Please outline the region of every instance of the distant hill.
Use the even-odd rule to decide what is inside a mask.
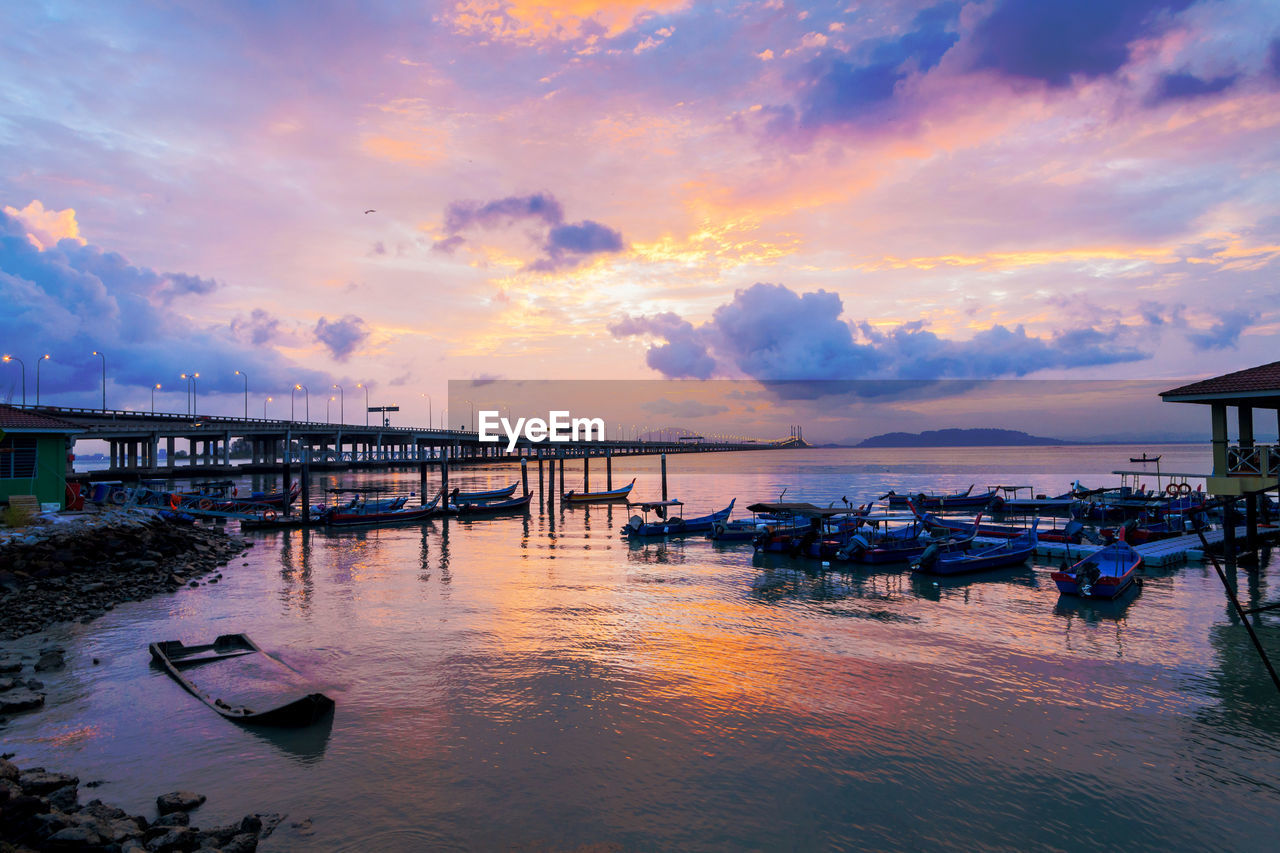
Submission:
[[[1081,443],[1032,435],[1021,431],[1001,429],[981,429],[947,429],[926,431],[918,433],[892,432],[871,437],[857,444],[858,448],[953,447],[986,446],[1024,446],[1071,445]]]

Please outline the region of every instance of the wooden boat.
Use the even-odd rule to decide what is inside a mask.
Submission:
[[[315,689],[303,675],[261,649],[245,634],[221,635],[211,644],[188,646],[179,641],[152,642],[149,647],[152,658],[188,691],[226,718],[248,724],[280,726],[304,726],[319,720],[334,707],[334,701]]]
[[[1096,598],[1115,598],[1135,582],[1137,568],[1141,566],[1142,556],[1122,539],[1084,558],[1068,569],[1054,572],[1051,576],[1061,593]]]
[[[1132,463],[1140,463],[1157,462],[1161,459],[1161,455],[1149,456],[1144,452],[1141,457],[1137,458],[1130,457],[1129,460]]]
[[[501,500],[507,499],[512,497],[518,484],[514,483],[507,487],[499,489],[484,491],[462,492],[456,488],[451,494],[450,502],[456,504]]]
[[[1009,567],[1022,564],[1035,553],[1038,542],[1036,531],[1037,519],[1019,537],[1006,540],[994,546],[965,551],[955,550],[947,551],[931,550],[939,546],[930,545],[912,566],[914,570],[943,575],[947,575]]]
[[[986,492],[976,495],[972,494],[975,483],[966,490],[948,495],[932,495],[921,493],[914,495],[900,495],[891,490],[880,499],[888,501],[888,506],[892,508],[902,508],[913,502],[919,509],[953,509],[985,507],[997,496],[998,489],[990,489]]]
[[[518,514],[522,514],[528,511],[533,495],[529,493],[519,497],[506,500],[465,503],[458,503],[451,499],[450,503],[460,517],[479,517]]]
[[[572,490],[562,495],[564,502],[572,504],[601,503],[625,501],[634,487],[635,478],[627,486],[609,491],[599,492],[588,492],[578,493]]]
[[[631,504],[627,506],[639,508],[644,514],[643,518],[639,515],[633,515],[622,529],[623,534],[633,538],[681,535],[692,533],[703,533],[712,531],[716,524],[725,522],[729,517],[736,503],[736,497],[722,510],[704,516],[687,519],[679,517],[667,518],[666,513],[670,508],[683,506],[682,502],[676,500]],[[660,519],[655,522],[648,522],[649,512],[655,512]]]
[[[760,503],[749,505],[748,510],[762,517],[766,516],[777,520],[777,524],[768,524],[752,538],[756,551],[820,558],[829,558],[846,543],[849,535],[862,524],[861,515],[866,508],[832,507],[822,508],[809,503],[790,502],[786,503]]]
[[[344,527],[363,526],[379,526],[424,520],[435,513],[441,497],[438,493],[430,502],[415,507],[403,506],[393,509],[380,509],[376,505],[369,507],[362,503],[354,507],[330,509],[324,520],[327,525]]]
[[[834,559],[844,562],[853,562],[871,565],[900,562],[909,562],[918,558],[930,547],[946,552],[966,549],[976,534],[960,535],[953,531],[941,531],[933,530],[917,517],[898,516],[879,518],[867,518],[866,523],[874,527],[875,531],[859,531],[850,536],[847,543],[835,552]],[[895,522],[904,522],[894,529],[888,525]],[[885,530],[878,529],[882,523]]]

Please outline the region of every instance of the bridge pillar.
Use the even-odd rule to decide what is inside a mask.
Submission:
[[[230,466],[231,439],[230,432],[224,432],[223,439],[223,466]]]

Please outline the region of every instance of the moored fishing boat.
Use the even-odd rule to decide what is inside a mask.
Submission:
[[[499,489],[483,491],[463,492],[457,489],[451,493],[450,500],[454,504],[467,503],[475,503],[485,501],[505,500],[513,496],[518,483],[513,483],[509,486]]]
[[[726,508],[704,516],[687,519],[676,517],[669,518],[665,516],[671,508],[683,506],[682,502],[675,500],[629,504],[628,507],[640,509],[644,514],[643,518],[639,515],[633,515],[622,528],[622,533],[628,537],[637,538],[656,536],[668,536],[710,532],[717,525],[727,521],[736,503],[735,497]],[[654,512],[660,520],[653,522],[648,522],[649,512]]]
[[[151,655],[180,685],[222,716],[240,723],[277,726],[303,726],[317,721],[334,707],[333,700],[321,693],[300,673],[261,649],[245,634],[220,635],[210,644],[188,646],[180,641],[163,641],[148,645]]]
[[[751,512],[777,520],[777,524],[769,524],[755,534],[752,540],[756,550],[768,553],[783,553],[793,556],[828,557],[846,542],[848,535],[858,527],[865,508],[855,511],[848,507],[833,507],[821,508],[809,503],[790,502],[786,503],[756,503],[747,508]]]
[[[334,527],[379,526],[423,520],[436,513],[442,496],[438,493],[431,501],[417,506],[401,506],[391,509],[379,508],[377,501],[373,505],[363,502],[351,507],[332,508],[325,514],[324,523]]]
[[[474,518],[504,515],[513,515],[527,513],[533,496],[531,492],[519,497],[515,497],[504,500],[491,500],[467,502],[458,502],[457,495],[451,496],[450,503],[451,508],[455,510],[459,516]]]
[[[1135,582],[1137,569],[1142,565],[1142,556],[1126,542],[1121,539],[1082,559],[1072,566],[1051,574],[1060,593],[1095,598],[1115,598]]]
[[[998,490],[994,488],[976,495],[972,493],[976,484],[971,484],[967,490],[945,495],[921,493],[911,495],[907,494],[901,495],[891,490],[880,499],[887,501],[890,508],[904,508],[912,501],[919,509],[954,509],[986,507],[998,494]]]
[[[571,490],[562,496],[564,502],[570,504],[604,503],[625,501],[629,495],[635,484],[635,477],[627,486],[609,491],[597,492],[584,492],[580,493]]]
[[[837,561],[867,564],[879,564],[911,561],[919,557],[931,546],[946,552],[967,548],[974,537],[974,532],[964,536],[953,531],[932,529],[917,516],[867,516],[863,528],[853,533],[844,545],[832,555]]]
[[[1038,542],[1036,530],[1038,523],[1038,518],[1020,536],[1008,539],[993,546],[974,548],[966,551],[958,550],[945,551],[934,545],[927,547],[912,567],[918,571],[947,575],[1009,567],[1022,564],[1035,553]]]

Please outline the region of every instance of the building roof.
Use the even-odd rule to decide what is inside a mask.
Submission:
[[[0,430],[9,433],[80,433],[82,429],[71,423],[16,407],[0,404]]]
[[[1159,395],[1168,401],[1185,402],[1196,402],[1223,401],[1237,398],[1244,399],[1280,397],[1280,361],[1267,364],[1203,380],[1163,392]]]

